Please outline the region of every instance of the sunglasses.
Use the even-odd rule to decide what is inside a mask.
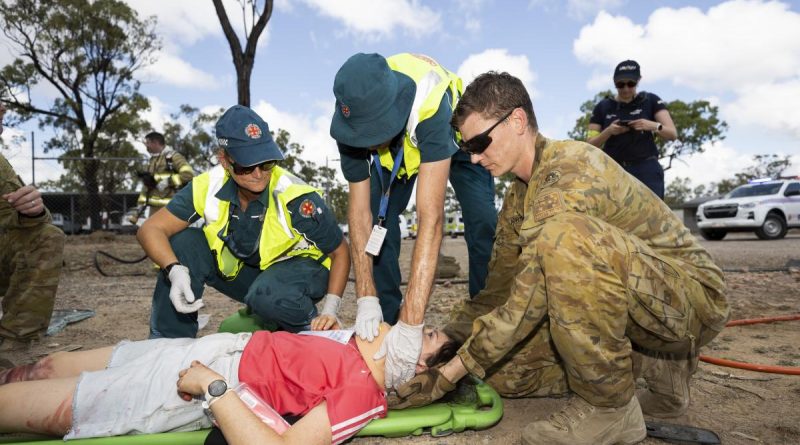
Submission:
[[[229,162],[232,168],[233,172],[237,175],[245,175],[250,174],[257,168],[264,172],[267,172],[273,169],[278,162],[274,160],[264,162],[256,165],[245,167],[240,165],[233,161],[229,159]]]
[[[637,86],[638,82],[633,81],[629,81],[625,82],[626,81],[618,81],[620,82],[615,82],[615,84],[616,88],[620,89],[626,86],[629,88],[632,88]]]
[[[461,150],[469,154],[482,154],[488,147],[491,143],[492,139],[489,135],[493,129],[510,116],[517,107],[514,107],[493,125],[483,132],[466,141],[459,141],[459,146]]]

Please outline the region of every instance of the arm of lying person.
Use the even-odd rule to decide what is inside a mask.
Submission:
[[[329,445],[332,441],[331,427],[324,401],[309,411],[305,416],[281,436],[259,419],[243,402],[235,392],[230,390],[210,404],[210,409],[229,445],[247,445],[255,443],[319,445]],[[224,377],[197,361],[193,361],[190,368],[180,371],[177,383],[178,391],[183,399],[189,401],[195,396],[202,396],[210,383]]]

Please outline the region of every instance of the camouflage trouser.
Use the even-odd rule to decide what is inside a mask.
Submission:
[[[550,217],[537,229],[527,259],[537,263],[542,273],[532,279],[531,287],[545,286],[547,317],[499,363],[488,370],[486,380],[503,395],[513,397],[552,395],[571,390],[596,406],[623,407],[634,395],[632,343],[645,350],[694,355],[698,347],[709,342],[719,332],[702,325],[694,306],[707,310],[703,302],[720,297],[709,295],[710,291],[686,273],[679,263],[656,253],[644,242],[601,220],[579,213],[567,212]]]
[[[51,224],[40,224],[35,226],[12,229],[0,229],[0,293],[3,297],[2,303],[3,315],[0,325],[0,336],[18,340],[25,340],[43,336],[50,322],[62,265],[65,236],[63,232]]]

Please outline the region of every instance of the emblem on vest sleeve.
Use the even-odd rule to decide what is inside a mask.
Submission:
[[[309,199],[305,199],[300,205],[299,209],[301,217],[308,218],[312,217],[316,209],[315,204]]]
[[[349,118],[350,114],[350,110],[349,106],[345,105],[346,104],[341,104],[340,109],[342,114],[345,118]]]
[[[554,170],[548,173],[543,183],[543,187],[550,186],[556,183],[560,178],[560,172]]]
[[[258,139],[262,136],[262,132],[259,126],[253,123],[246,125],[245,131],[246,135],[252,139]]]

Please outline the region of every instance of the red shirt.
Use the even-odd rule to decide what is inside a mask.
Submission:
[[[240,381],[248,384],[252,390],[281,415],[304,415],[324,400],[331,425],[333,444],[337,444],[354,435],[372,419],[386,417],[387,407],[384,390],[377,384],[358,349],[354,338],[346,345],[321,337],[278,332],[259,331],[254,333],[243,352],[238,372]]]

